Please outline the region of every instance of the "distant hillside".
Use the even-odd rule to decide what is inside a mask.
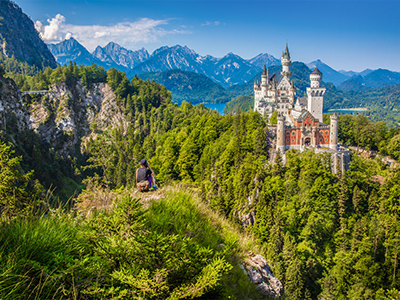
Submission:
[[[40,69],[44,67],[50,67],[55,68],[57,65],[55,59],[48,49],[46,45],[40,38],[31,19],[25,14],[24,14],[19,6],[13,2],[8,0],[0,0],[0,53],[2,53],[2,60],[6,58],[10,58],[14,56],[16,60],[23,62],[27,62],[30,66],[34,66]]]
[[[339,85],[338,87],[340,90],[347,91],[353,90],[354,91],[361,91],[393,85],[400,84],[400,72],[394,72],[389,70],[383,69],[379,69],[374,71],[370,72],[365,75],[361,75],[354,76],[348,80]]]
[[[211,79],[204,75],[182,70],[167,70],[169,71],[150,73],[143,73],[136,76],[144,80],[149,79],[150,81],[154,81],[165,86],[172,94],[172,98],[174,102],[180,103],[185,100],[193,103],[193,104],[202,102],[211,103],[224,103],[231,100],[231,95],[220,85],[211,80]]]
[[[234,113],[241,111],[243,112],[252,111],[254,107],[254,95],[250,94],[250,95],[239,96],[239,97],[227,103],[223,111],[224,115]]]
[[[323,74],[323,81],[326,82],[330,82],[337,86],[341,83],[345,81],[350,77],[337,71],[332,68],[318,59],[318,60],[308,63],[307,65],[310,69],[314,69],[316,66]]]
[[[352,77],[356,75],[360,75],[364,76],[368,74],[374,70],[368,69],[366,69],[360,72],[350,71],[341,70],[337,71],[349,77]]]

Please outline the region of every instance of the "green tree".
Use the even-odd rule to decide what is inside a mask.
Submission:
[[[0,214],[4,216],[8,219],[10,219],[14,216],[31,208],[29,205],[31,205],[33,194],[28,193],[27,189],[27,185],[33,173],[33,171],[24,174],[20,171],[21,169],[20,162],[21,164],[22,157],[12,157],[15,151],[11,150],[11,147],[1,142],[0,143]]]

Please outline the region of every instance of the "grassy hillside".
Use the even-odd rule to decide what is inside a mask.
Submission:
[[[259,251],[251,238],[245,237],[231,224],[209,209],[193,193],[181,191],[183,187],[179,187],[169,188],[152,195],[140,195],[127,191],[116,193],[97,190],[87,191],[80,196],[78,214],[63,212],[63,209],[54,210],[45,216],[14,219],[10,222],[0,222],[0,251],[1,255],[0,272],[0,299],[187,299],[262,299],[240,267],[247,250]],[[90,211],[85,209],[90,204]]]

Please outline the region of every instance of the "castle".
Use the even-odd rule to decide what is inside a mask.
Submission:
[[[261,78],[261,82],[254,82],[254,111],[257,111],[270,119],[274,112],[278,112],[277,121],[277,126],[270,126],[276,137],[275,142],[275,149],[284,155],[286,150],[291,149],[297,149],[301,151],[307,148],[314,148],[316,152],[331,152],[335,169],[338,162],[342,170],[347,168],[350,156],[348,150],[344,149],[338,149],[338,116],[334,114],[330,116],[330,125],[323,124],[323,100],[326,89],[321,86],[322,74],[316,67],[310,75],[310,87],[307,87],[307,97],[295,97],[296,91],[293,82],[290,78],[292,74],[290,70],[291,62],[288,46],[286,44],[286,48],[281,57],[282,68],[281,77],[277,81],[276,74],[271,76],[265,66]]]

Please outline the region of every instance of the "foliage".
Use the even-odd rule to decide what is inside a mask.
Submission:
[[[14,151],[10,150],[11,147],[5,144],[0,142],[0,215],[9,219],[17,215],[21,214],[25,211],[30,209],[30,203],[34,197],[34,195],[27,192],[27,185],[33,172],[22,174],[20,171],[20,163],[22,159],[21,157],[13,157]]]
[[[254,106],[254,97],[251,95],[243,95],[245,96],[240,96],[237,98],[227,103],[224,109],[224,114],[229,114],[237,112],[243,112],[252,111]]]

